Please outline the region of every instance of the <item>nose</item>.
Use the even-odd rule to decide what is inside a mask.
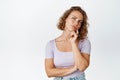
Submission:
[[[74,26],[78,26],[79,22],[78,24],[78,21],[75,21],[74,24]]]

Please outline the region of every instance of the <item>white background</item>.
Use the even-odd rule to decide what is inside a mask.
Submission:
[[[120,4],[119,6],[120,1],[118,0],[58,0],[6,0],[0,0],[0,80],[50,80],[53,78],[47,78],[44,67],[45,46],[48,41],[57,37],[61,34],[61,31],[57,29],[56,25],[60,16],[64,13],[63,12],[69,8],[74,5],[78,5],[82,7],[87,13],[89,18],[89,38],[91,42],[92,46],[91,57],[91,62],[89,67],[86,71],[86,76],[87,80],[120,80],[119,74],[120,72],[120,62],[119,64],[120,58],[119,59],[120,53],[120,30],[120,16],[119,18],[120,10]]]

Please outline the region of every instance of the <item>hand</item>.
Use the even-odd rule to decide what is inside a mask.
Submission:
[[[76,34],[75,31],[72,31],[70,34],[70,41],[71,43],[75,43],[78,36],[77,32]]]
[[[75,64],[73,68],[75,71],[77,70],[77,66]]]
[[[72,72],[73,71],[76,71],[77,70],[77,66],[75,65],[71,67]]]

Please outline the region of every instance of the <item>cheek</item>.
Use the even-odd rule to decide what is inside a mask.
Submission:
[[[69,26],[70,25],[70,21],[68,20],[66,20],[65,26]]]
[[[70,19],[66,19],[66,22],[67,24],[71,24],[72,22]]]

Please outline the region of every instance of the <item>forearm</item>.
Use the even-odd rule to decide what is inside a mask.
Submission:
[[[76,72],[76,68],[72,67],[68,68],[51,68],[48,72],[48,77],[56,77],[65,76],[74,72],[75,70]]]
[[[89,63],[82,55],[78,48],[76,44],[72,44],[72,50],[74,54],[75,64],[80,71],[83,71],[88,67]]]

